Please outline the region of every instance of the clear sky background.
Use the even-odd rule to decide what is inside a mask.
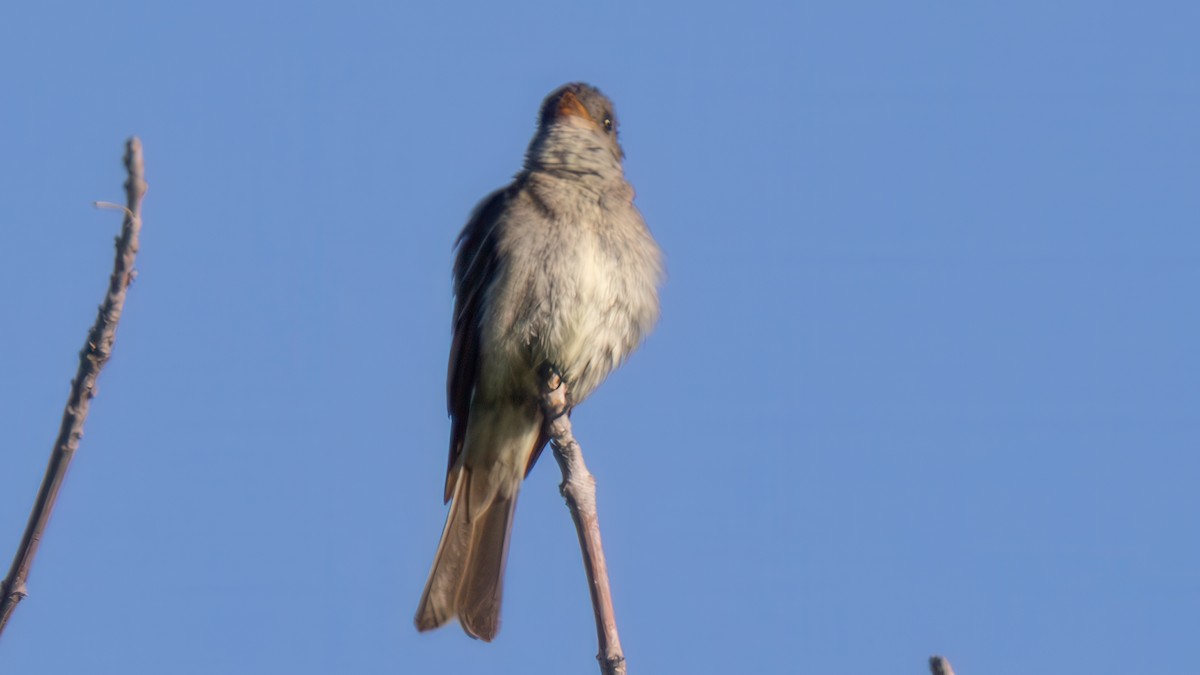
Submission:
[[[84,337],[106,285],[120,214],[91,209],[92,200],[122,201],[122,142],[133,133],[144,139],[148,182],[142,252],[115,350],[22,603],[0,643],[0,673],[595,673],[595,633],[576,540],[548,454],[524,485],[510,554],[502,629],[493,645],[470,640],[455,626],[420,636],[411,621],[442,526],[452,243],[474,203],[518,171],[542,96],[565,81],[588,80],[615,99],[638,204],[668,257],[663,319],[645,346],[573,418],[600,490],[601,517],[630,673],[923,673],[929,653],[948,654],[960,674],[1193,672],[1200,624],[1200,314],[1200,6],[1193,2],[700,3],[6,3],[0,17],[0,561],[7,568],[44,468]]]

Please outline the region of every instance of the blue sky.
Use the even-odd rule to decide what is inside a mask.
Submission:
[[[637,202],[668,257],[663,320],[646,344],[573,417],[595,475],[623,642],[633,673],[922,672],[929,653],[948,654],[960,674],[1190,672],[1200,619],[1200,456],[1200,124],[1200,11],[1194,3],[479,3],[154,3],[17,3],[0,10],[0,217],[6,242],[0,248],[0,454],[0,555],[7,566],[43,471],[81,344],[103,291],[120,215],[91,209],[92,200],[121,200],[123,139],[136,132],[144,140],[149,184],[139,273],[81,445],[22,602],[0,644],[4,673],[594,673],[595,635],[575,537],[547,456],[523,489],[509,561],[502,632],[492,645],[468,640],[456,626],[419,636],[410,623],[443,522],[451,246],[473,204],[518,170],[542,96],[565,81],[589,80],[615,99]]]

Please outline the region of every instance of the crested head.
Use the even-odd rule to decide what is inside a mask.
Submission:
[[[619,176],[624,153],[618,141],[617,120],[612,102],[598,89],[585,83],[577,82],[563,85],[548,95],[541,105],[537,131],[530,145],[526,163],[528,168],[563,169],[570,171],[592,170],[595,164],[615,165]]]

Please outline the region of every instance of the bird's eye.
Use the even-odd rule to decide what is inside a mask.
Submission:
[[[613,122],[610,116],[603,119],[603,125],[606,131],[612,131],[613,127]]]

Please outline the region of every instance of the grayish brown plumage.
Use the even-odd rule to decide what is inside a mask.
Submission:
[[[634,191],[624,177],[613,104],[596,88],[577,82],[559,88],[545,99],[523,169],[510,185],[490,195],[478,205],[458,239],[454,278],[456,298],[448,379],[448,400],[452,426],[445,499],[451,503],[448,517],[415,619],[418,630],[431,630],[457,617],[467,634],[490,642],[498,632],[504,568],[516,499],[522,480],[548,441],[539,404],[539,373],[550,367],[560,375],[573,405],[582,402],[640,343],[659,318],[657,288],[662,278],[661,254],[633,202]]]

